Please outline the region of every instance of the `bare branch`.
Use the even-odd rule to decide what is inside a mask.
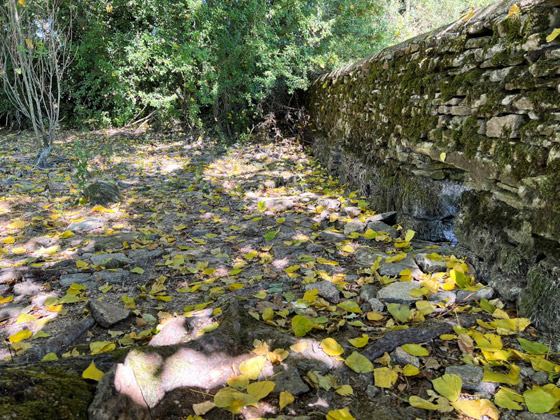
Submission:
[[[0,78],[8,98],[15,108],[30,120],[35,134],[37,146],[38,165],[43,167],[53,146],[60,118],[60,105],[64,75],[74,58],[71,47],[73,14],[71,9],[67,25],[63,26],[57,17],[60,10],[58,0],[47,0],[34,2],[27,5],[16,0],[7,0],[0,8]]]

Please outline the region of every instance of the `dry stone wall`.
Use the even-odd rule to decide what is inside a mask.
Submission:
[[[505,297],[518,302],[521,312],[546,330],[560,330],[560,139],[560,37],[550,39],[554,29],[560,27],[560,0],[507,1],[503,0],[443,28],[381,51],[369,58],[317,78],[304,96],[311,119],[308,131],[315,154],[334,173],[365,195],[379,211],[398,210],[400,224],[417,231],[423,239],[455,242],[477,262],[479,274]]]

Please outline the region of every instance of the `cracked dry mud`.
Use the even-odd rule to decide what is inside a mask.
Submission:
[[[228,147],[190,135],[158,136],[121,134],[88,137],[83,146],[92,151],[89,163],[93,177],[118,184],[123,201],[103,206],[78,202],[72,159],[72,138],[61,146],[61,158],[47,171],[38,172],[15,153],[19,143],[3,141],[2,180],[0,184],[0,334],[5,341],[0,347],[0,418],[85,418],[89,418],[188,419],[219,403],[200,417],[209,419],[240,418],[276,418],[289,419],[344,418],[346,408],[355,419],[478,418],[552,419],[560,398],[543,414],[529,413],[526,402],[504,409],[503,394],[508,388],[522,396],[533,389],[548,389],[551,398],[560,393],[555,385],[560,375],[557,354],[529,347],[522,339],[550,344],[491,289],[476,282],[474,268],[462,258],[460,248],[415,240],[414,233],[395,225],[395,213],[376,214],[363,199],[344,189],[295,144],[252,144]],[[441,401],[432,381],[446,374],[460,377],[463,385],[457,401],[484,401],[482,412],[461,405],[433,411],[411,406],[412,396]],[[93,362],[106,375],[97,386],[81,374]],[[250,380],[242,376],[251,362],[260,365]],[[354,365],[355,352],[374,363],[370,366]],[[280,408],[283,397],[281,392],[289,392],[294,401]],[[271,385],[271,393],[254,392]]]

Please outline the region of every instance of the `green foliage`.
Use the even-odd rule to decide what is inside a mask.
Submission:
[[[387,19],[390,23],[392,33],[388,34],[393,40],[393,42],[400,42],[420,34],[425,33],[461,18],[468,19],[471,12],[495,2],[497,0],[399,0],[388,2]]]
[[[316,2],[305,0],[275,0],[217,1],[183,0],[172,2],[157,0],[115,0],[110,3],[100,2],[84,5],[77,27],[78,58],[67,93],[68,99],[66,113],[92,126],[123,125],[149,115],[160,125],[179,120],[189,127],[201,126],[205,117],[210,122],[216,122],[225,134],[241,133],[253,124],[255,117],[264,116],[286,98],[282,96],[308,86],[310,73],[331,69],[343,63],[371,53],[385,44],[381,2],[367,0]]]
[[[393,42],[443,24],[474,8],[487,4],[490,0],[446,0],[442,2],[431,0],[405,0],[390,2],[379,0],[238,0],[179,0],[171,2],[162,0],[111,0],[80,2],[65,1],[60,8],[62,19],[70,6],[78,9],[73,27],[73,41],[77,55],[64,87],[65,99],[61,105],[65,124],[89,128],[126,125],[137,121],[148,121],[157,128],[180,122],[186,128],[217,126],[224,135],[246,135],[254,124],[267,118],[277,123],[281,113],[293,108],[293,93],[308,86],[312,76],[367,56]]]

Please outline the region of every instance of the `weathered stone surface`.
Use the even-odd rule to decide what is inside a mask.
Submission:
[[[511,138],[515,138],[519,136],[519,128],[523,121],[523,117],[520,115],[509,115],[501,117],[494,117],[490,119],[487,123],[486,128],[486,135],[489,137],[498,138],[507,137]]]
[[[333,303],[339,303],[340,299],[340,294],[338,289],[336,285],[329,281],[322,281],[315,283],[306,285],[306,290],[318,289],[318,295],[329,301]]]
[[[71,223],[68,227],[68,231],[69,230],[75,233],[86,233],[102,229],[105,225],[105,221],[101,219],[93,218],[92,219],[88,219],[78,222]]]
[[[411,291],[417,289],[421,287],[418,282],[399,282],[397,281],[379,290],[377,294],[377,298],[384,302],[391,303],[412,303],[416,301],[421,300],[421,298],[413,297],[410,294]]]
[[[90,259],[92,264],[105,267],[110,269],[123,267],[132,263],[133,261],[128,258],[125,254],[121,253],[103,253],[93,255]]]
[[[559,13],[555,3],[544,0],[531,0],[520,5],[523,21],[516,25],[506,14],[514,2],[503,0],[477,13],[468,21],[455,24],[381,51],[371,57],[318,77],[306,93],[305,102],[314,127],[307,132],[315,156],[345,184],[367,198],[376,211],[398,211],[396,223],[416,232],[416,238],[435,241],[445,241],[465,246],[479,274],[476,280],[488,282],[506,300],[532,302],[521,306],[541,325],[557,325],[560,321],[560,312],[547,303],[543,306],[533,303],[549,301],[543,297],[542,289],[558,297],[554,280],[538,280],[540,287],[525,287],[527,274],[544,259],[557,258],[560,241],[560,210],[557,192],[560,187],[558,149],[559,137],[560,93],[557,81],[560,46],[557,42],[547,43],[545,38],[557,25]],[[418,260],[423,270],[430,272],[444,268]],[[513,257],[504,256],[500,249],[506,249]]]
[[[93,204],[105,205],[114,202],[119,202],[121,199],[121,195],[120,190],[117,184],[104,181],[95,181],[86,186],[84,190],[84,196]]]
[[[131,243],[138,237],[138,233],[132,232],[127,232],[106,236],[100,236],[92,238],[91,241],[96,252],[103,251],[109,249],[122,249],[124,241],[125,242]]]
[[[401,347],[399,345],[391,354],[392,358],[399,364],[410,364],[417,367],[420,367],[420,360],[418,357],[414,356],[407,352]]]
[[[97,272],[93,274],[93,279],[98,282],[102,284],[106,283],[113,284],[118,284],[123,282],[130,276],[130,272],[119,268],[115,270],[102,270]]]
[[[276,384],[275,388],[273,392],[277,394],[283,391],[287,391],[295,396],[299,396],[309,392],[310,388],[301,378],[296,368],[291,366],[287,366],[286,368],[280,368],[283,369],[279,375],[274,377],[274,380]]]
[[[103,301],[95,300],[89,300],[89,306],[90,310],[93,317],[98,324],[105,328],[108,328],[117,323],[126,319],[130,315],[130,311],[125,309],[121,306],[108,303]]]
[[[457,300],[460,302],[468,302],[476,300],[484,299],[488,300],[492,298],[494,294],[494,290],[490,287],[485,287],[475,292],[471,291],[463,290],[459,290],[457,293]]]
[[[391,226],[390,226],[382,221],[372,221],[367,224],[367,229],[370,229],[376,232],[384,232],[389,233],[389,234],[392,238],[396,238],[398,237],[398,233],[396,229]]]
[[[409,269],[411,272],[412,277],[419,279],[422,274],[422,272],[419,268],[411,255],[409,255],[401,261],[390,263],[383,263],[378,270],[379,274],[388,276],[392,277],[397,276],[403,271]]]
[[[343,207],[343,211],[347,216],[352,217],[356,217],[361,214],[361,209],[359,209],[358,207],[350,206],[349,206],[344,208]]]
[[[144,249],[140,249],[128,252],[128,257],[133,260],[137,262],[142,262],[154,259],[161,257],[164,253],[163,249],[158,248],[153,250]]]
[[[428,257],[431,253],[420,253],[415,255],[415,260],[418,265],[423,272],[428,273],[444,272],[447,270],[446,261],[444,260],[440,261],[436,259]]]
[[[371,266],[379,257],[384,258],[386,257],[386,254],[381,252],[372,250],[372,249],[363,247],[357,250],[354,255],[357,263],[363,266]]]
[[[83,284],[90,281],[92,277],[92,275],[88,273],[78,273],[74,274],[65,274],[61,276],[59,280],[59,284],[64,287],[68,287],[73,283],[78,283]]]
[[[377,293],[380,289],[374,285],[364,285],[361,289],[360,294],[360,298],[366,302],[370,305],[370,310],[380,313],[385,310],[385,306],[377,297]]]
[[[365,227],[366,226],[364,222],[362,222],[355,220],[353,220],[345,224],[344,229],[344,233],[345,235],[349,235],[350,233],[355,232],[361,233],[364,231]]]

